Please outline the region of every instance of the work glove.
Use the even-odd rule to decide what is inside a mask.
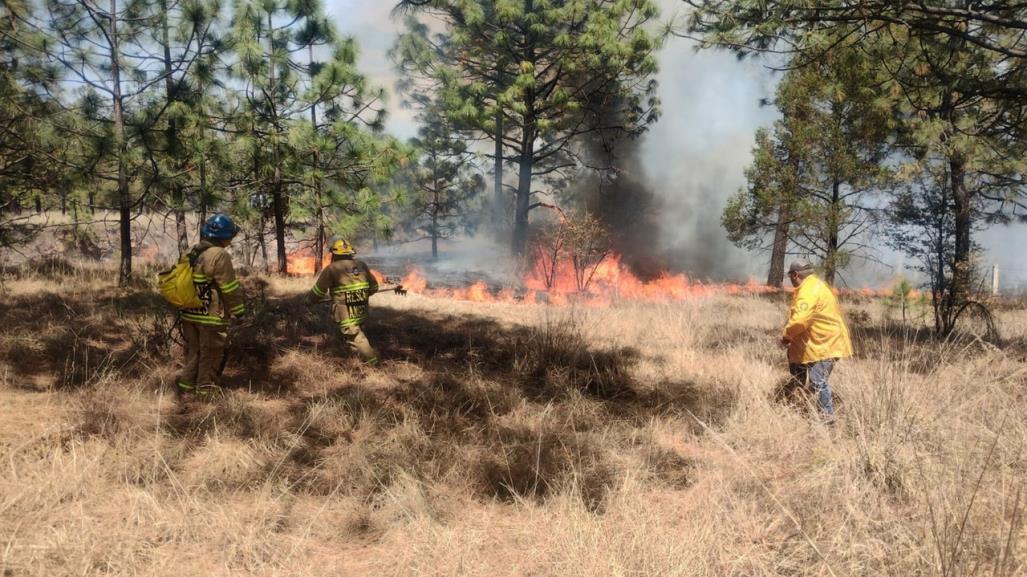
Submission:
[[[397,284],[394,290],[394,292],[398,295],[402,296],[406,296],[408,291],[400,284]]]

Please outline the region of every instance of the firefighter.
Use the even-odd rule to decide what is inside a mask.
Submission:
[[[829,286],[815,275],[811,264],[804,262],[791,263],[788,274],[790,281],[796,289],[792,296],[788,320],[783,332],[781,341],[788,351],[789,370],[794,383],[817,395],[819,406],[827,423],[832,423],[834,419],[833,399],[828,379],[836,362],[840,359],[852,356],[852,347],[849,333],[836,297]]]
[[[226,249],[239,230],[231,218],[224,214],[216,214],[208,219],[201,228],[201,240],[190,252],[195,263],[193,267],[193,282],[203,306],[199,308],[183,310],[181,314],[185,348],[185,361],[183,371],[177,382],[179,392],[206,396],[217,390],[225,362],[225,353],[228,337],[227,329],[230,320],[239,318],[246,313],[245,297],[234,270],[231,256]]]
[[[322,270],[316,282],[308,294],[308,304],[312,305],[330,298],[332,305],[332,318],[339,326],[342,337],[348,348],[359,356],[369,365],[375,365],[378,361],[377,353],[361,329],[361,325],[369,314],[369,298],[380,290],[379,284],[364,262],[354,258],[355,250],[347,240],[339,237],[332,237],[327,244],[332,257],[332,263]],[[402,285],[396,285],[383,290],[402,291]]]

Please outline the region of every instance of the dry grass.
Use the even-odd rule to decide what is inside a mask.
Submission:
[[[211,402],[180,402],[171,393],[177,350],[159,299],[143,287],[116,292],[105,287],[104,271],[54,263],[6,276],[0,313],[0,575],[467,575],[1008,576],[1025,575],[1024,483],[1027,478],[1027,311],[1000,311],[1001,347],[964,337],[936,343],[925,332],[895,325],[875,303],[850,303],[859,356],[839,366],[833,381],[841,401],[839,425],[825,428],[800,408],[773,400],[785,373],[775,337],[785,307],[780,300],[724,297],[671,304],[622,304],[610,308],[521,306],[380,295],[367,331],[386,361],[372,370],[343,357],[325,315],[308,315],[302,301],[309,280],[244,280],[256,300],[254,325],[234,340],[225,396]]]

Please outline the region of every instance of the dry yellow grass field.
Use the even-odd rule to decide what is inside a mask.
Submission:
[[[210,402],[178,401],[172,391],[179,353],[167,336],[172,318],[148,286],[112,291],[109,272],[53,265],[6,276],[0,310],[0,575],[220,575],[743,576],[1027,576],[1027,531],[1023,522],[1027,460],[1027,311],[1011,307],[997,312],[1003,342],[996,346],[968,337],[939,342],[894,320],[877,302],[847,302],[858,356],[841,364],[831,381],[840,399],[838,424],[827,428],[803,407],[774,396],[786,372],[776,338],[786,310],[782,297],[717,297],[663,304],[626,302],[607,308],[468,303],[418,296],[376,295],[367,331],[386,361],[371,369],[343,357],[325,310],[309,313],[302,301],[310,280],[244,279],[256,312],[251,326],[236,335],[226,376],[227,394]]]

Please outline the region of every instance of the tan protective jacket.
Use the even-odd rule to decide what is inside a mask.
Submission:
[[[227,250],[203,239],[192,251],[200,253],[193,268],[193,281],[200,299],[204,304],[202,308],[183,311],[182,316],[183,320],[209,326],[225,326],[229,318],[241,316],[245,313],[245,296],[234,270],[231,257]]]
[[[332,302],[332,318],[342,327],[358,326],[367,318],[369,311],[369,297],[378,291],[379,285],[364,262],[350,257],[335,257],[332,263],[322,271],[307,297],[311,303],[323,300],[330,295]]]
[[[836,297],[829,286],[824,281],[812,275],[803,280],[792,296],[788,322],[784,330],[784,337],[789,340],[788,355],[789,362],[800,364],[812,363],[828,359],[848,357],[852,355],[852,346],[849,333]]]

